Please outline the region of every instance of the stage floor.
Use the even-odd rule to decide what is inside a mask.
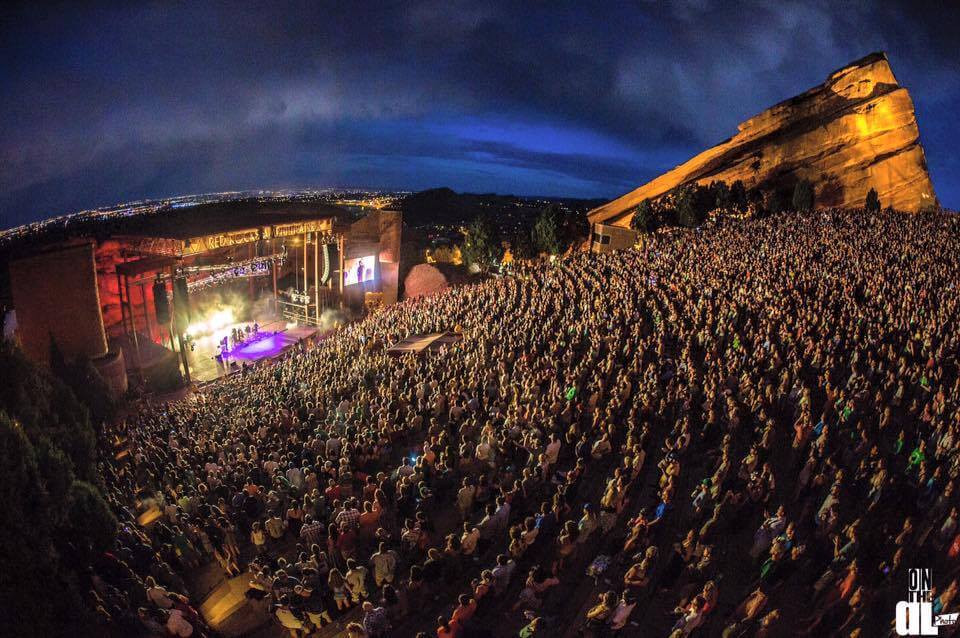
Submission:
[[[272,322],[262,326],[257,337],[232,349],[225,360],[217,359],[219,335],[196,339],[193,351],[187,350],[192,379],[197,382],[211,381],[241,369],[243,363],[253,363],[278,356],[296,345],[298,341],[312,337],[317,332],[316,328],[309,326],[289,326],[282,322]],[[235,326],[242,327],[247,323],[239,323],[226,327],[227,332]]]

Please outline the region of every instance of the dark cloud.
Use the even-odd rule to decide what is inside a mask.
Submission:
[[[886,49],[899,80],[912,91],[934,184],[946,205],[960,205],[960,167],[953,151],[958,140],[953,107],[960,95],[955,34],[960,22],[955,5],[896,2],[733,2],[714,0],[625,3],[482,3],[450,0],[372,4],[351,2],[87,4],[7,9],[0,35],[0,95],[0,214],[3,226],[91,206],[144,197],[235,188],[340,185],[418,188],[447,184],[457,189],[612,197],[733,133],[738,122],[823,80],[828,72],[873,50]]]

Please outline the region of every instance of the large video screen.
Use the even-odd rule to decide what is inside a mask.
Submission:
[[[373,280],[375,269],[375,255],[357,258],[344,260],[344,285],[347,286]]]

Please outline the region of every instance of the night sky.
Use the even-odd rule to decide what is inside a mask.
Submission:
[[[625,192],[735,133],[737,122],[823,81],[829,72],[875,50],[887,50],[895,75],[912,93],[934,188],[945,207],[960,208],[960,128],[957,111],[960,100],[960,3],[874,2],[733,2],[726,0],[667,2],[494,3],[444,0],[371,4],[354,2],[162,3],[2,9],[0,85],[0,228],[81,209],[149,197],[240,189],[345,186],[414,190],[445,185],[461,191],[610,198]]]

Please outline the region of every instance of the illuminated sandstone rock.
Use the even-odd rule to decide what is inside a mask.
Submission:
[[[589,213],[589,221],[628,226],[634,208],[645,198],[656,198],[678,185],[722,180],[730,184],[739,179],[749,188],[789,189],[801,179],[809,179],[816,187],[816,206],[862,207],[869,188],[877,188],[882,205],[913,212],[936,202],[927,169],[911,99],[906,89],[899,86],[884,53],[874,53],[831,74],[824,84],[770,108],[738,126],[738,134],[637,189]]]
[[[417,264],[408,273],[404,281],[404,292],[407,299],[435,294],[449,287],[449,281],[442,271],[432,264]]]

